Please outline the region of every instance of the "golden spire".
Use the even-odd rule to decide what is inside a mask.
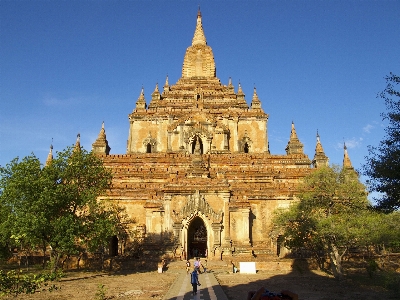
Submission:
[[[201,14],[199,9],[197,16],[197,22],[196,27],[192,41],[192,45],[187,48],[184,59],[182,70],[182,78],[191,78],[195,77],[197,78],[201,77],[216,78],[216,71],[214,58],[211,47],[208,46],[206,40],[203,29],[202,24]]]
[[[104,154],[108,155],[111,149],[108,144],[108,142],[106,138],[106,134],[104,124],[104,120],[102,123],[102,127],[100,131],[97,139],[92,145],[92,151],[95,153]]]
[[[163,87],[163,92],[169,91],[169,83],[168,76],[167,74],[165,83]]]
[[[256,91],[256,87],[254,87],[253,97],[252,99],[251,108],[254,109],[261,109],[261,103],[259,99]]]
[[[292,120],[291,129],[290,139],[298,139],[294,124],[294,123]]]
[[[46,160],[45,166],[49,166],[51,163],[53,159],[53,146],[51,143],[50,148],[50,150]]]
[[[80,132],[79,134],[78,132],[76,141],[73,152],[75,152],[75,151],[79,152],[81,151],[80,138]]]
[[[141,91],[141,92],[139,97],[136,103],[136,109],[146,109],[146,103],[144,95],[144,90],[143,85]]]
[[[324,151],[322,145],[320,141],[320,137],[317,129],[317,134],[316,138],[317,140],[315,152],[318,153],[324,153]]]
[[[103,120],[102,125],[100,132],[98,136],[98,140],[105,140],[106,138],[104,123],[104,122]]]
[[[328,166],[329,164],[329,159],[325,154],[322,145],[320,141],[320,137],[317,129],[317,135],[316,137],[317,141],[315,150],[315,154],[312,163],[315,168],[316,168],[320,166]]]
[[[344,142],[344,153],[343,164],[343,168],[349,169],[353,169],[353,167],[348,154],[347,148]]]
[[[299,140],[295,129],[294,122],[292,121],[290,138],[288,143],[285,149],[288,155],[289,154],[298,154],[303,153],[303,145]]]
[[[236,94],[240,95],[244,95],[243,90],[242,92],[242,88],[240,83],[239,81],[238,88],[238,93]]]
[[[152,94],[152,101],[155,101],[160,100],[161,97],[160,96],[159,88],[158,87],[158,83],[157,83],[154,90]]]
[[[158,83],[156,83],[156,85],[155,89],[153,93],[159,93]]]
[[[206,39],[204,33],[202,25],[202,20],[201,15],[200,8],[199,8],[197,16],[197,22],[195,31],[194,36],[192,40],[192,45],[207,45]]]

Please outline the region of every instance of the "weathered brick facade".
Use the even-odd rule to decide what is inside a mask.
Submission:
[[[196,248],[203,255],[206,249],[210,258],[235,253],[276,253],[276,240],[271,238],[270,233],[272,226],[271,220],[274,209],[281,207],[288,207],[295,198],[298,182],[316,166],[329,163],[318,138],[315,157],[312,162],[303,151],[303,146],[298,138],[293,124],[285,155],[274,155],[269,152],[268,131],[268,115],[263,110],[255,88],[249,108],[240,85],[236,93],[231,81],[224,86],[217,77],[212,49],[207,45],[199,11],[195,32],[191,46],[187,48],[182,69],[182,76],[174,85],[170,85],[167,79],[161,93],[157,84],[148,107],[142,90],[133,111],[129,116],[130,126],[126,154],[110,155],[103,124],[98,140],[93,144],[93,151],[99,154],[107,167],[111,168],[114,175],[112,190],[107,197],[126,207],[128,213],[136,219],[138,226],[153,243],[161,242],[164,236],[172,236],[176,247],[190,253]]]

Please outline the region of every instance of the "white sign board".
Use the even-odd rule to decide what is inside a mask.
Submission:
[[[255,274],[256,274],[256,269],[255,262],[239,262],[240,266],[240,273]]]

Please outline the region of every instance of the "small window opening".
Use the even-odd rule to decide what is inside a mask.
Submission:
[[[249,148],[248,143],[245,143],[244,148],[244,153],[249,153]]]

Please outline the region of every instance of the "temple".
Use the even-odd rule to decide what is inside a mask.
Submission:
[[[277,237],[271,236],[273,211],[277,208],[286,208],[295,200],[299,182],[315,168],[328,164],[328,158],[325,154],[318,133],[314,158],[310,159],[303,151],[303,145],[298,138],[294,123],[292,123],[285,156],[270,154],[268,136],[268,114],[264,112],[255,87],[249,105],[246,100],[240,82],[236,90],[230,78],[227,84],[222,84],[216,73],[216,68],[212,49],[207,43],[203,28],[201,12],[199,10],[192,43],[187,49],[183,60],[182,75],[175,84],[170,84],[167,77],[162,91],[156,83],[148,103],[142,87],[134,109],[129,115],[129,131],[126,154],[111,154],[103,122],[98,138],[93,144],[92,150],[102,158],[106,167],[112,169],[113,179],[111,191],[103,197],[115,201],[126,208],[127,213],[135,219],[134,229],[144,241],[144,247],[151,248],[163,244],[171,251],[194,255],[206,255],[211,259],[231,255],[277,254],[279,246]],[[346,149],[345,164],[351,166]],[[116,251],[124,251],[121,244]]]

